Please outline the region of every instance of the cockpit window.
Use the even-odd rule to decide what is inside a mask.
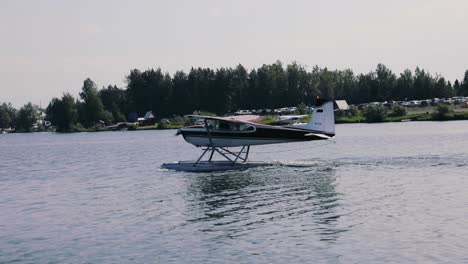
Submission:
[[[226,122],[221,120],[206,120],[208,125],[208,128],[214,131],[221,132],[254,132],[255,130],[255,126],[247,124],[230,122]]]
[[[251,132],[255,131],[255,127],[251,125],[245,124],[240,124],[239,129],[239,131],[250,132]]]

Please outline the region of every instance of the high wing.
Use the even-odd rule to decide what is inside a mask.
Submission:
[[[223,169],[231,169],[240,162],[245,163],[249,155],[250,147],[256,145],[260,145],[332,139],[335,135],[334,112],[334,105],[333,101],[328,101],[314,109],[313,115],[310,121],[306,124],[298,124],[287,126],[275,126],[256,123],[255,120],[246,120],[245,115],[243,120],[236,119],[235,117],[217,117],[201,115],[187,115],[186,117],[193,119],[198,119],[195,125],[182,128],[178,130],[177,135],[182,135],[185,141],[197,147],[204,147],[203,152],[196,162],[183,164],[179,162],[178,164],[169,164],[164,168],[192,171],[202,171],[204,168],[198,168],[198,164],[221,164]],[[228,160],[227,166],[226,163],[212,162],[213,154],[216,153]],[[241,147],[239,151],[233,151],[231,148]],[[208,154],[206,162],[201,161],[206,154]]]
[[[259,119],[259,116],[240,116],[220,117],[213,116],[197,115],[186,115],[185,117],[192,119],[199,120],[217,120],[229,122],[239,123],[243,123],[256,124],[254,121]]]
[[[186,117],[193,119],[219,119],[219,117],[212,116],[198,115],[186,115]]]

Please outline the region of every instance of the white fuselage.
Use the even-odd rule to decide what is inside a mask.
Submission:
[[[192,144],[196,146],[202,146],[225,147],[234,147],[245,146],[258,145],[273,144],[293,142],[292,140],[274,139],[259,139],[251,138],[253,139],[245,138],[211,138],[211,142],[209,137],[189,136],[185,136],[184,138],[187,142]]]

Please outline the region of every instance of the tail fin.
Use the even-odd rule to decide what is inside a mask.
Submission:
[[[334,136],[335,134],[335,130],[334,107],[334,101],[328,101],[319,106],[314,108],[311,120],[305,125],[301,127],[303,128],[316,131],[324,132],[322,133],[327,134]]]

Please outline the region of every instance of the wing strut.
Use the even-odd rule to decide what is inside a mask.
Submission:
[[[204,122],[208,137],[209,141],[209,146],[204,149],[202,154],[199,157],[195,163],[193,163],[193,167],[197,166],[200,163],[207,152],[211,151],[210,155],[207,162],[211,163],[215,152],[223,157],[230,162],[233,167],[239,160],[243,163],[247,162],[248,157],[250,150],[250,146],[248,145],[243,146],[239,151],[232,151],[227,148],[223,147],[217,147],[213,146],[211,130],[206,118]]]
[[[247,162],[250,150],[250,146],[242,146],[242,148],[238,151],[233,151],[228,149],[224,147],[217,147],[209,146],[202,150],[204,150],[197,160],[193,165],[194,167],[201,162],[203,158],[207,152],[211,151],[210,155],[207,161],[208,162],[215,162],[212,159],[215,152],[222,156],[223,157],[227,160],[233,165],[240,162],[243,163]]]

